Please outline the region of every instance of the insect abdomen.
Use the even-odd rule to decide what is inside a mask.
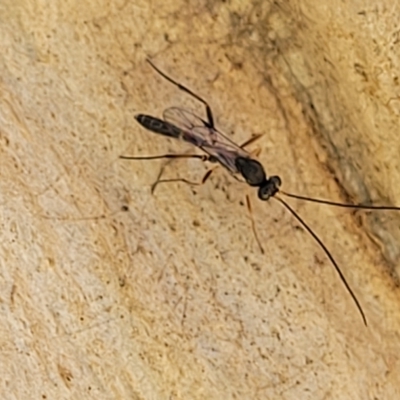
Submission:
[[[138,122],[145,128],[155,133],[175,138],[180,138],[182,135],[182,130],[177,127],[165,121],[155,117],[147,115],[141,114],[134,116]]]

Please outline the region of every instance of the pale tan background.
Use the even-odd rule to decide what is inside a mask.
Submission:
[[[164,108],[174,105],[203,109],[158,76],[145,64],[146,57],[210,101],[219,127],[240,143],[255,133],[266,133],[257,144],[268,173],[281,175],[285,190],[327,198],[390,204],[400,204],[399,126],[399,6],[385,0],[374,6],[368,1],[282,1],[276,2],[210,1],[50,1],[2,0],[0,7],[0,92],[1,320],[0,395],[2,399],[389,399],[400,397],[400,324],[398,279],[400,253],[399,214],[355,213],[294,201],[290,202],[324,240],[342,268],[368,316],[369,328],[365,328],[355,307],[322,251],[277,202],[260,203],[251,189],[234,181],[220,168],[205,186],[195,190],[182,184],[161,185],[153,197],[149,189],[163,162],[126,162],[117,158],[122,154],[154,154],[187,151],[186,145],[149,134],[133,118],[138,111],[160,116]],[[200,179],[207,168],[198,161],[179,161],[168,166],[167,175]],[[267,251],[264,256],[258,251],[243,200],[250,193],[260,237]]]

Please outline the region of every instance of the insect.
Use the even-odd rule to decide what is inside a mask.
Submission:
[[[273,197],[284,206],[317,243],[331,262],[361,315],[363,322],[367,327],[367,320],[364,312],[358,300],[334,258],[331,253],[319,237],[280,195],[311,202],[346,208],[373,210],[400,210],[400,207],[388,206],[376,206],[348,204],[308,197],[286,192],[280,189],[282,182],[279,176],[268,177],[261,163],[243,148],[258,139],[261,135],[253,137],[240,146],[235,143],[215,127],[213,114],[210,106],[205,100],[181,84],[169,77],[154,65],[151,61],[147,60],[151,67],[165,79],[203,104],[206,112],[206,120],[188,110],[176,107],[167,108],[163,113],[163,119],[143,114],[139,114],[135,116],[138,123],[148,130],[161,135],[186,141],[202,150],[206,154],[168,154],[138,157],[134,156],[119,156],[123,159],[136,160],[151,160],[163,158],[195,158],[214,163],[219,163],[229,171],[235,179],[242,181],[253,187],[258,188],[258,199],[266,201]],[[172,182],[180,181],[190,184],[200,184],[181,178],[177,179],[158,179],[152,187],[153,192],[156,185],[162,182]],[[209,170],[202,180],[201,184],[205,182],[213,170]],[[247,198],[249,210],[250,206],[249,199]],[[256,235],[256,238],[262,250],[261,245]]]

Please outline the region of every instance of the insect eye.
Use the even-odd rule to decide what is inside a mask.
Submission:
[[[235,161],[236,167],[248,184],[252,186],[260,186],[266,179],[266,175],[263,166],[257,161],[249,158],[241,157],[237,157]]]
[[[258,191],[258,197],[262,200],[267,200],[271,197],[275,195],[279,190],[279,188],[282,182],[279,176],[272,176],[272,177],[268,179],[265,183],[265,184],[261,185]]]

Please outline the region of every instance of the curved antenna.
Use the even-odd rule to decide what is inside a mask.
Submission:
[[[400,207],[392,206],[383,206],[363,205],[359,205],[344,203],[337,202],[321,199],[308,197],[290,193],[280,190],[280,193],[284,194],[285,196],[305,201],[333,206],[345,208],[361,209],[372,210],[394,210],[399,211]]]
[[[330,252],[321,240],[311,229],[301,217],[282,199],[276,196],[274,198],[280,202],[300,223],[303,227],[314,239],[323,250],[333,265],[340,277],[345,287],[352,298],[354,302],[360,313],[364,323],[367,327],[367,321],[364,313],[360,304],[351,288],[336,262]]]

